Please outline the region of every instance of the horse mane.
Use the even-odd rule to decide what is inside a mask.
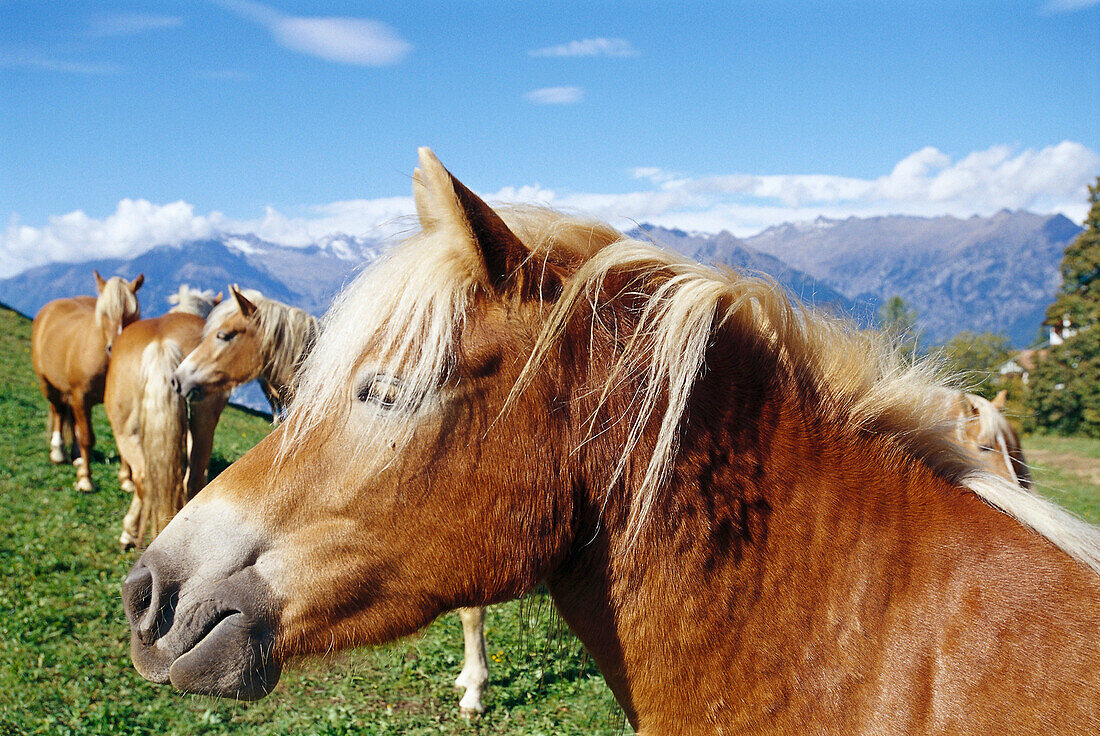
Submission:
[[[967,393],[965,399],[977,414],[977,421],[978,427],[977,440],[979,444],[988,447],[996,447],[997,437],[1006,429],[1008,422],[990,401],[978,395]]]
[[[293,387],[295,379],[304,358],[311,350],[317,337],[319,326],[317,318],[298,308],[264,297],[261,292],[251,289],[245,289],[240,292],[256,306],[256,317],[257,331],[263,363],[261,373],[279,393]],[[217,331],[229,316],[239,311],[236,300],[226,299],[211,311],[204,326],[203,338]]]
[[[192,288],[188,284],[182,283],[177,292],[168,296],[167,300],[172,306],[169,311],[175,313],[181,313],[192,314],[206,319],[215,306],[216,294],[212,289],[202,290]]]
[[[568,324],[578,313],[591,314],[592,329],[609,330],[624,344],[601,391],[601,402],[627,379],[638,385],[628,437],[613,475],[620,478],[649,421],[661,410],[657,440],[640,486],[634,489],[629,526],[635,536],[650,515],[677,456],[679,434],[695,384],[704,367],[705,353],[715,333],[727,326],[756,336],[763,348],[812,387],[824,412],[865,432],[885,437],[948,483],[965,487],[1100,573],[1100,532],[1061,508],[981,469],[958,444],[937,395],[944,385],[932,363],[906,361],[886,337],[858,329],[849,321],[808,310],[771,280],[707,266],[649,243],[627,238],[606,225],[536,207],[495,208],[512,231],[530,249],[532,262],[570,266],[560,297],[545,307],[543,328],[512,395],[517,396],[562,338]],[[380,362],[369,370],[401,377],[404,390],[396,408],[413,411],[436,392],[449,371],[456,337],[475,292],[484,287],[472,249],[421,233],[399,244],[341,294],[326,317],[318,343],[302,374],[284,443],[320,423],[322,417],[347,413],[353,376],[365,366],[347,355],[362,356],[370,346]],[[403,443],[411,436],[413,422],[380,419],[374,423],[374,439]],[[616,298],[624,319],[603,307]],[[607,287],[626,283],[613,293]]]
[[[96,300],[95,311],[95,323],[98,328],[103,329],[105,325],[120,324],[127,318],[132,317],[136,320],[140,318],[140,308],[137,298],[126,281],[120,277],[114,276],[107,280]]]

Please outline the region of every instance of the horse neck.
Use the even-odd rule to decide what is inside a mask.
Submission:
[[[261,367],[259,376],[267,385],[268,389],[276,398],[281,406],[286,406],[292,397],[294,384],[297,372],[312,346],[316,332],[316,320],[311,318],[309,322],[299,322],[286,316],[285,326],[279,331],[285,339],[301,346],[298,356],[288,357],[287,352],[275,341],[280,338],[265,337],[261,349]],[[308,335],[289,334],[296,329],[305,329]]]
[[[861,519],[901,519],[896,497],[949,495],[951,491],[927,469],[898,461],[898,448],[886,438],[867,436],[812,408],[818,403],[777,361],[747,357],[750,345],[721,356],[708,356],[708,374],[701,379],[685,421],[679,456],[650,516],[635,539],[627,525],[630,501],[625,491],[645,473],[646,440],[638,447],[638,460],[610,496],[598,479],[588,482],[582,522],[571,557],[547,582],[562,614],[586,644],[634,725],[644,733],[678,733],[676,723],[750,722],[796,685],[799,677],[821,677],[813,671],[797,671],[806,663],[804,644],[809,631],[830,626],[830,617],[845,607],[844,595],[869,592],[889,601],[889,593],[872,589],[891,576],[853,578],[891,558],[891,551],[905,542],[896,526],[870,534]],[[613,450],[591,442],[590,467],[606,468]],[[838,600],[824,598],[818,584],[837,580]]]

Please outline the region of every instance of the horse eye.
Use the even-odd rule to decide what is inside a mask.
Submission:
[[[221,341],[226,342],[230,341],[238,334],[234,331],[230,332],[220,331],[216,333],[216,338]]]
[[[379,375],[369,378],[362,383],[357,393],[358,400],[362,402],[369,402],[386,409],[391,409],[397,406],[401,392],[401,382],[399,378]]]

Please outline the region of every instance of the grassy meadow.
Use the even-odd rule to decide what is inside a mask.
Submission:
[[[489,610],[486,632],[492,672],[485,716],[471,723],[457,717],[457,695],[450,686],[461,665],[461,629],[456,615],[446,615],[415,637],[387,646],[305,661],[286,671],[275,693],[250,705],[177,693],[167,686],[153,686],[139,677],[128,660],[128,632],[118,589],[134,558],[118,550],[117,539],[128,502],[117,482],[117,454],[101,406],[95,410],[95,425],[101,459],[92,466],[98,491],[87,495],[73,490],[74,469],[48,463],[44,405],[29,363],[29,320],[0,308],[0,722],[0,736],[8,734],[399,734],[617,734],[630,731],[605,684],[579,645],[552,614],[549,600],[540,594]],[[1100,440],[1033,437],[1024,441],[1040,490],[1095,522],[1100,522]],[[270,430],[266,419],[230,408],[218,428],[213,467],[224,468]]]
[[[120,585],[135,557],[119,551],[117,541],[128,502],[117,481],[117,454],[102,406],[94,410],[99,459],[92,468],[98,491],[86,495],[74,490],[75,472],[71,466],[54,466],[48,461],[45,409],[29,359],[30,321],[0,307],[0,734],[100,734],[114,736],[216,734],[530,734],[622,734],[625,720],[594,665],[552,612],[548,597],[540,595],[488,609],[486,636],[491,669],[485,716],[471,723],[459,718],[453,682],[461,667],[462,639],[458,615],[447,614],[418,635],[388,646],[304,661],[286,670],[273,695],[251,704],[178,694],[169,686],[155,686],[140,678],[128,659],[129,632],[119,596]],[[230,408],[224,414],[216,435],[214,470],[227,466],[271,429],[265,418]]]

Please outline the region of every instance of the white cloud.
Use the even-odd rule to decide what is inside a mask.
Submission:
[[[0,231],[0,278],[49,262],[78,262],[104,258],[133,257],[160,245],[175,245],[222,236],[253,235],[265,241],[291,247],[308,247],[331,235],[351,235],[382,239],[410,228],[414,206],[412,196],[364,200],[339,201],[309,208],[307,216],[290,217],[269,206],[259,218],[234,220],[217,211],[201,215],[195,214],[193,206],[183,201],[162,205],[143,200],[122,199],[113,214],[102,219],[94,218],[81,211],[50,217],[44,227],[25,225],[13,214],[5,231]]]
[[[164,30],[178,27],[183,24],[183,19],[177,16],[146,13],[134,13],[104,16],[93,19],[89,25],[88,35],[101,38],[105,37],[128,36],[156,30]]]
[[[633,178],[648,180],[656,184],[664,184],[676,180],[682,176],[676,173],[670,172],[657,167],[634,167],[630,172]]]
[[[181,201],[159,206],[144,200],[122,199],[115,212],[102,220],[90,217],[81,210],[50,217],[45,227],[37,228],[21,224],[17,217],[12,217],[5,232],[0,237],[0,273],[10,273],[32,266],[55,261],[79,261],[92,259],[130,256],[147,250],[159,244],[174,244],[211,237],[225,218],[218,213],[196,217],[191,205]]]
[[[1046,14],[1055,14],[1071,12],[1089,8],[1100,4],[1100,0],[1051,0],[1041,7],[1040,12]]]
[[[17,68],[73,74],[88,75],[107,75],[120,73],[123,69],[120,65],[111,63],[72,61],[43,56],[32,53],[0,51],[0,68]]]
[[[528,51],[529,55],[536,57],[587,57],[594,56],[627,57],[637,56],[639,53],[628,40],[616,38],[595,38],[572,41],[564,44]]]
[[[709,232],[727,230],[744,237],[776,224],[824,217],[837,218],[900,214],[923,216],[990,214],[1004,208],[1063,213],[1078,223],[1087,215],[1088,186],[1100,172],[1100,155],[1079,143],[1068,141],[1041,149],[1016,150],[999,145],[955,159],[930,146],[905,157],[881,177],[865,179],[827,175],[757,175],[738,173],[691,178],[656,167],[638,167],[631,172],[643,188],[622,193],[562,192],[536,184],[505,187],[485,195],[490,201],[540,204],[599,217],[623,228],[642,222]],[[25,226],[14,215],[0,235],[0,277],[50,261],[80,261],[108,257],[132,256],[161,244],[175,244],[222,235],[253,235],[270,242],[293,247],[307,246],[339,234],[382,239],[416,227],[411,196],[341,201],[309,207],[303,215],[290,217],[270,207],[255,219],[232,220],[217,212],[199,215],[184,201],[159,206],[144,200],[122,200],[113,214],[99,220],[79,211],[49,218],[44,227]]]
[[[528,101],[536,104],[553,105],[566,105],[579,103],[583,97],[583,89],[575,86],[560,86],[536,89],[528,92],[524,96]]]
[[[394,64],[404,59],[411,50],[411,46],[394,29],[382,22],[363,18],[331,17],[307,17],[287,15],[253,0],[214,0],[219,4],[231,11],[266,28],[277,43],[287,49],[333,62],[365,66],[378,66]]]

